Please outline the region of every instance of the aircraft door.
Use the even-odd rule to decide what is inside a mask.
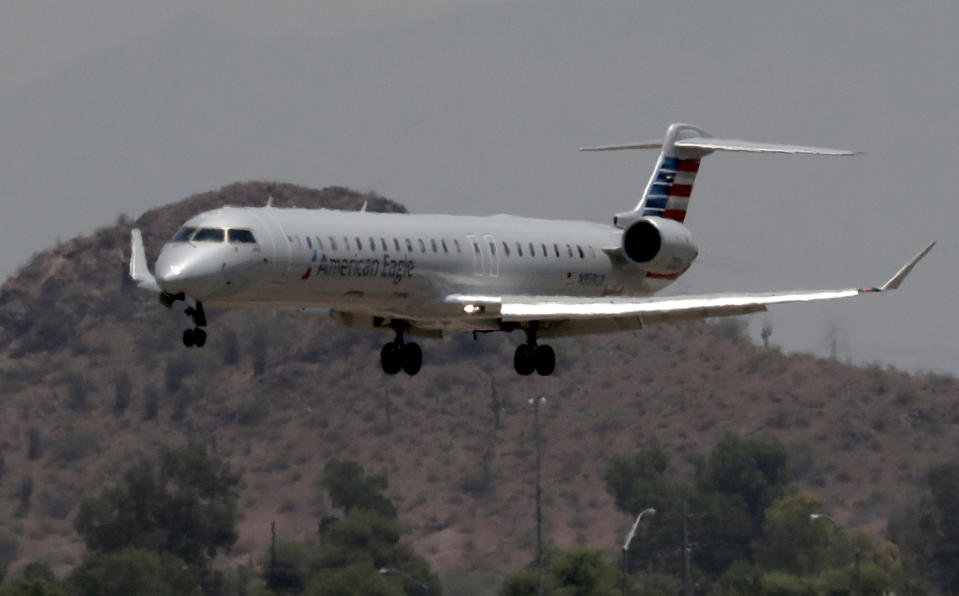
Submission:
[[[473,255],[473,271],[475,276],[482,276],[485,272],[484,254],[481,248],[479,240],[475,234],[467,234],[467,238],[469,243],[469,250],[471,250]]]
[[[489,275],[492,277],[498,277],[499,273],[499,256],[497,251],[495,238],[493,234],[484,234],[483,237],[484,242],[482,247],[489,261]]]
[[[268,238],[262,243],[265,255],[272,262],[272,271],[271,282],[276,283],[282,283],[286,277],[292,265],[292,242],[276,218],[267,210],[261,210],[262,217],[258,217],[268,234]]]

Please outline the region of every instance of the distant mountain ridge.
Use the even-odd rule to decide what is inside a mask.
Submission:
[[[677,469],[688,472],[695,455],[707,452],[723,432],[766,433],[788,445],[798,485],[821,495],[840,521],[881,528],[891,509],[914,494],[925,464],[953,459],[959,437],[959,386],[951,377],[855,367],[807,356],[786,356],[750,342],[737,322],[655,326],[638,332],[556,341],[558,368],[555,378],[517,378],[511,367],[512,347],[521,339],[494,333],[475,340],[464,334],[423,341],[424,369],[416,378],[388,378],[379,370],[378,353],[385,334],[341,329],[326,319],[284,312],[210,311],[209,344],[201,350],[184,350],[178,338],[187,321],[179,309],[167,310],[126,278],[130,228],[142,227],[151,264],[164,240],[190,215],[225,204],[262,206],[271,195],[275,206],[319,207],[401,212],[406,208],[383,197],[334,186],[320,190],[273,182],[234,183],[148,212],[134,222],[124,217],[90,235],[71,239],[38,254],[0,288],[0,452],[5,462],[0,488],[0,530],[19,537],[21,564],[40,557],[62,570],[76,562],[82,547],[70,524],[79,498],[112,482],[129,462],[161,445],[201,441],[243,472],[241,535],[233,554],[237,560],[259,559],[268,543],[271,520],[282,538],[308,538],[328,506],[313,485],[324,463],[333,457],[356,459],[372,472],[385,474],[414,548],[442,572],[497,575],[526,563],[533,554],[532,428],[526,399],[543,393],[545,536],[559,544],[584,543],[615,549],[630,521],[616,511],[601,479],[607,459],[655,439],[665,447]],[[32,491],[24,506],[20,486],[29,477]]]

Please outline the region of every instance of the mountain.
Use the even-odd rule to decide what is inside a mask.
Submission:
[[[603,470],[611,455],[630,453],[652,439],[660,442],[683,473],[727,431],[770,434],[788,446],[798,486],[822,495],[837,520],[881,529],[890,510],[915,495],[924,466],[952,458],[959,436],[959,386],[952,377],[856,367],[803,355],[788,356],[745,340],[741,321],[656,326],[637,332],[555,341],[559,369],[553,377],[519,378],[511,369],[512,348],[519,339],[495,334],[423,340],[424,369],[417,377],[387,377],[379,370],[378,351],[387,334],[341,329],[325,318],[280,311],[209,311],[209,341],[205,349],[184,349],[179,338],[187,320],[178,309],[167,310],[126,279],[130,228],[141,227],[151,257],[187,216],[220,204],[261,205],[272,195],[275,205],[356,209],[366,200],[371,210],[406,211],[394,201],[337,187],[316,190],[280,183],[237,183],[147,212],[135,222],[121,216],[114,224],[40,252],[0,289],[0,453],[5,463],[0,482],[0,533],[17,536],[21,564],[40,557],[63,571],[78,562],[83,547],[71,524],[79,498],[112,483],[130,462],[162,445],[202,442],[243,472],[241,536],[232,554],[236,561],[258,560],[269,542],[271,520],[281,538],[307,538],[329,507],[314,484],[329,458],[349,458],[389,477],[389,491],[410,530],[407,540],[441,572],[497,577],[530,561],[534,544],[532,416],[526,400],[543,393],[544,511],[547,539],[559,544],[585,543],[616,549],[631,521],[617,511],[604,489]]]

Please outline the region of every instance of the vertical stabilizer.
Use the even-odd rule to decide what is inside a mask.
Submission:
[[[667,130],[656,167],[635,210],[644,216],[657,216],[680,222],[684,221],[693,185],[698,172],[701,158],[712,151],[696,148],[682,148],[676,146],[676,142],[690,138],[706,138],[712,136],[701,129],[687,124],[673,123]]]

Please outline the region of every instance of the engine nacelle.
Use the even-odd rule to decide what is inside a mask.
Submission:
[[[677,221],[653,216],[640,218],[625,230],[622,237],[622,249],[627,258],[649,272],[666,275],[683,273],[698,255],[698,249],[688,229]]]

